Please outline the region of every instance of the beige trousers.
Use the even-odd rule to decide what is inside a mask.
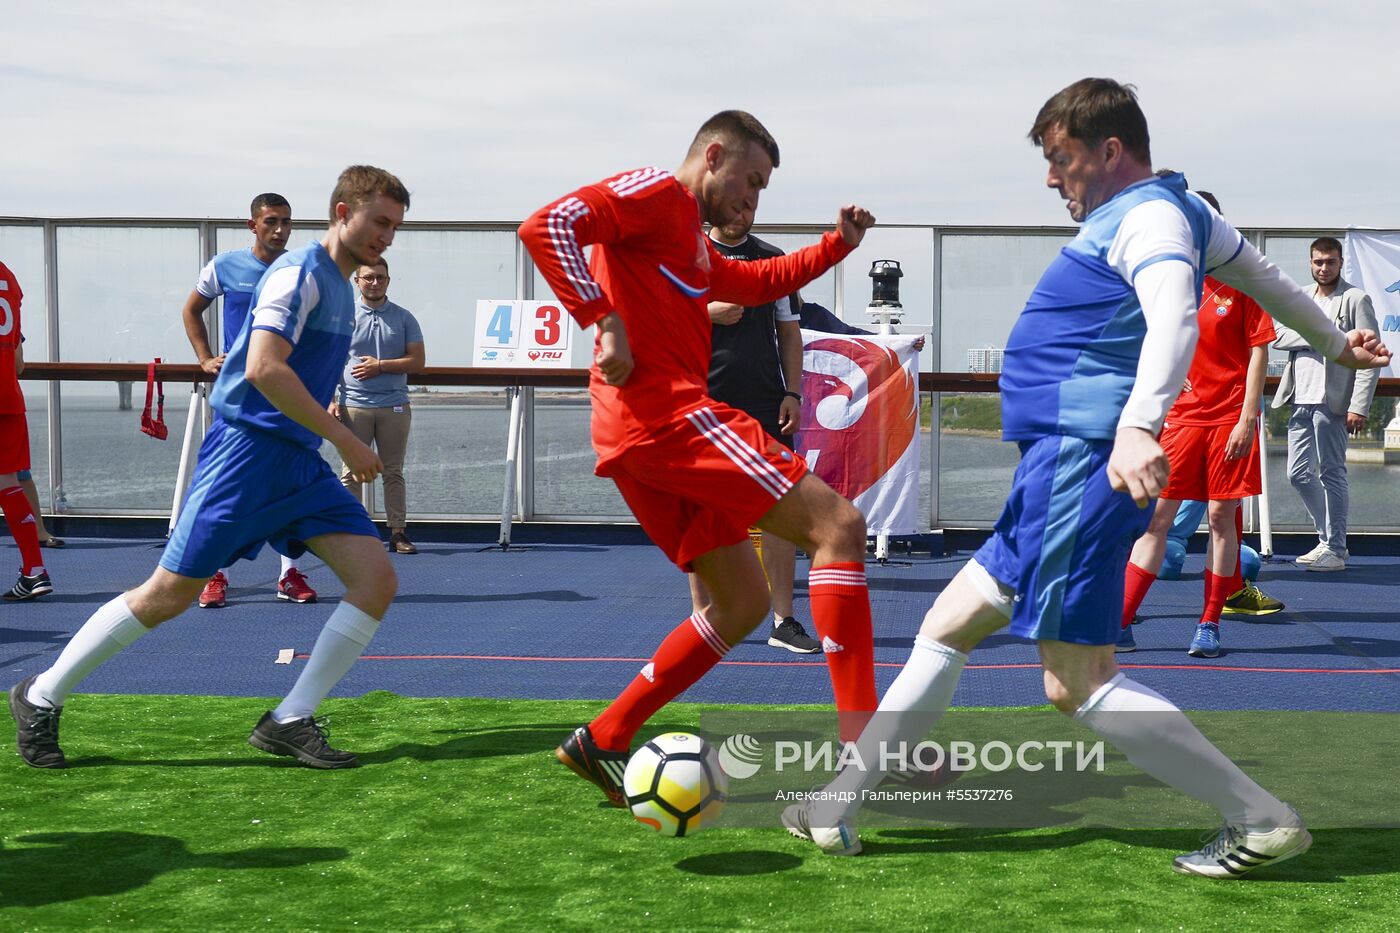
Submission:
[[[341,419],[362,442],[375,448],[384,466],[383,474],[384,504],[389,528],[398,530],[406,527],[406,486],[402,469],[405,457],[411,421],[411,407],[406,402],[398,412],[395,407],[359,408],[341,405]],[[341,483],[358,499],[361,494],[361,484],[351,479],[348,470],[342,470]]]

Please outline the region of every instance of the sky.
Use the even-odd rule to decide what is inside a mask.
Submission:
[[[1151,128],[1154,164],[1185,171],[1192,185],[1216,192],[1228,217],[1241,226],[1400,227],[1400,186],[1392,181],[1400,147],[1400,57],[1395,51],[1400,5],[1379,0],[1178,3],[1014,2],[766,2],[694,4],[605,0],[242,3],[65,0],[61,3],[6,3],[0,83],[0,216],[239,217],[256,192],[279,190],[307,217],[319,214],[341,167],[363,161],[394,170],[414,192],[410,221],[513,221],[580,185],[641,165],[677,166],[698,124],[718,109],[741,108],[757,114],[779,141],[783,158],[759,207],[760,223],[825,223],[841,203],[860,202],[886,223],[1066,225],[1070,221],[1057,194],[1043,187],[1044,161],[1025,136],[1043,100],[1081,76],[1107,76],[1136,85]]]

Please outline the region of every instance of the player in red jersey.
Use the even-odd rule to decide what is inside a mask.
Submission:
[[[790,449],[769,439],[758,421],[707,396],[711,345],[710,299],[753,307],[789,295],[827,270],[856,247],[875,218],[858,206],[841,207],[836,227],[816,244],[783,257],[753,261],[729,260],[713,248],[701,224],[722,226],[753,210],[779,161],[778,147],[766,129],[748,113],[726,110],[704,123],[675,174],[657,168],[639,169],[580,189],[540,209],[523,224],[518,234],[552,289],[581,327],[599,325],[590,388],[597,475],[611,477],[648,535],[683,570],[696,572],[714,599],[708,611],[695,613],[668,636],[633,681],[601,715],[569,736],[555,754],[577,773],[598,784],[616,806],[622,804],[620,785],[631,741],[648,717],[695,682],[768,616],[768,589],[747,530],[752,524],[792,541],[811,555],[810,592],[814,625],[824,645],[844,737],[853,740],[876,703],[870,610],[864,570],[866,528],[861,512],[808,471]],[[581,249],[592,244],[591,262]]]
[[[1207,275],[1197,319],[1200,335],[1184,388],[1168,415],[1159,441],[1170,462],[1170,474],[1147,531],[1135,544],[1125,574],[1123,632],[1117,651],[1134,651],[1135,644],[1130,625],[1163,562],[1168,534],[1182,500],[1208,500],[1207,519],[1211,534],[1206,563],[1204,609],[1187,654],[1211,658],[1219,655],[1219,624],[1225,600],[1244,588],[1239,559],[1242,530],[1241,498],[1261,492],[1261,463],[1256,432],[1269,344],[1276,338],[1271,319],[1254,300]],[[1208,191],[1195,192],[1219,211],[1219,203]]]
[[[43,564],[34,514],[16,474],[30,468],[29,443],[25,404],[17,376],[16,357],[21,341],[20,310],[23,296],[17,280],[7,266],[0,262],[0,509],[21,554],[22,568],[17,583],[3,594],[6,600],[26,600],[52,592],[53,588]]]

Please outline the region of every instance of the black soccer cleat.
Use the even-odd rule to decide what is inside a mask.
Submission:
[[[12,687],[9,692],[9,709],[17,727],[17,743],[19,755],[32,767],[53,769],[66,767],[66,759],[58,743],[61,708],[44,707],[31,704],[24,696],[35,677],[31,676]]]
[[[822,652],[822,643],[808,634],[800,623],[793,616],[787,616],[780,622],[774,625],[767,642],[768,646],[783,648],[795,653],[812,654]]]
[[[42,571],[32,576],[27,576],[21,573],[15,585],[3,594],[4,600],[15,601],[27,600],[53,592],[53,587],[47,571]]]
[[[251,746],[275,755],[290,756],[306,766],[321,769],[336,769],[357,767],[359,762],[353,753],[333,748],[328,741],[327,718],[318,719],[310,716],[284,723],[278,723],[269,711],[260,719],[248,740]]]
[[[629,753],[611,751],[599,748],[593,740],[589,727],[585,725],[577,728],[555,751],[556,758],[575,773],[601,788],[613,806],[621,808],[626,806],[622,785]]]

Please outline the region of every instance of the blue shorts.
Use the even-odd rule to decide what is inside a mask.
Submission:
[[[1026,638],[1089,645],[1115,644],[1120,634],[1126,564],[1134,541],[1147,529],[1153,507],[1139,509],[1128,494],[1112,491],[1105,472],[1113,442],[1054,435],[1021,443],[1022,458],[1014,476],[1012,490],[993,535],[973,557],[995,579],[1016,591],[1010,631]]]
[[[307,551],[304,542],[321,535],[337,532],[378,537],[378,532],[359,501],[345,489],[320,453],[261,432],[236,428],[219,419],[212,425],[200,449],[198,467],[180,515],[160,561],[161,568],[187,577],[206,578],[240,558],[253,559],[265,542],[286,555],[296,558]]]

